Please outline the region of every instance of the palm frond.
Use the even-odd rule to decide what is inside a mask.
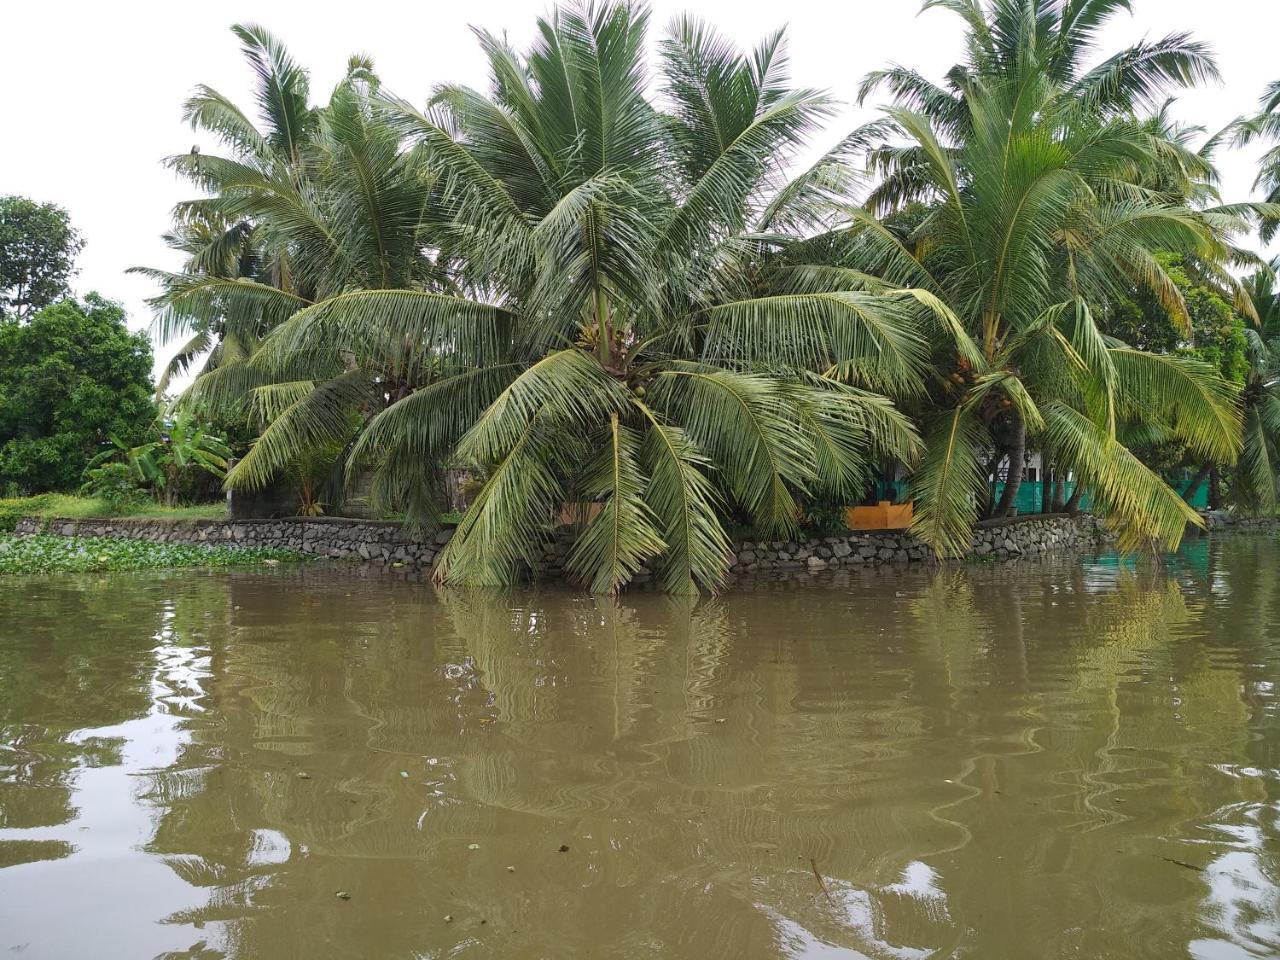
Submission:
[[[495,462],[507,456],[509,450],[528,436],[528,427],[537,420],[547,427],[553,424],[562,428],[584,430],[606,423],[610,415],[624,411],[628,404],[628,396],[591,356],[575,347],[549,354],[523,371],[498,395],[459,443],[459,455],[481,464]]]
[[[850,291],[783,295],[719,304],[706,311],[704,357],[710,361],[781,365],[818,370],[837,369],[842,379],[903,395],[918,392],[927,356],[927,345],[918,332],[915,316],[901,298]]]
[[[374,401],[374,386],[367,371],[355,370],[313,385],[308,389],[302,384],[277,389],[280,395],[264,400],[268,405],[280,401],[288,402],[254,443],[248,452],[227,475],[226,484],[229,488],[255,490],[265,487],[297,458],[314,449],[349,440],[354,431],[354,421],[360,409]]]
[[[1117,545],[1123,550],[1157,547],[1172,550],[1177,548],[1188,525],[1203,527],[1202,519],[1179,495],[1116,439],[1076,410],[1055,402],[1042,408],[1046,423],[1045,438],[1059,462],[1073,471],[1090,496],[1095,509],[1117,533]]]
[[[360,356],[407,358],[419,362],[434,354],[446,355],[455,363],[487,366],[501,361],[510,345],[510,315],[499,307],[450,295],[420,290],[362,290],[343,293],[301,309],[270,333],[252,362],[261,370],[286,373],[314,361],[333,363],[344,350]]]
[[[712,460],[733,498],[752,515],[757,525],[766,533],[788,533],[796,527],[796,505],[788,484],[804,490],[815,478],[812,442],[789,412],[785,394],[776,381],[769,377],[687,365],[664,370],[657,377],[651,392],[652,405],[671,421],[682,425],[699,448]]]
[[[1242,435],[1242,446],[1232,484],[1232,498],[1245,507],[1261,513],[1274,511],[1276,504],[1277,474],[1280,468],[1277,458],[1277,441],[1280,437],[1280,401],[1268,395],[1257,404],[1251,404],[1245,411]]]
[[[437,559],[434,575],[439,582],[466,585],[498,586],[512,582],[522,571],[536,564],[550,535],[552,518],[565,499],[565,490],[556,470],[558,458],[555,446],[563,440],[550,428],[540,412],[524,422],[518,434],[496,460],[488,478]]]
[[[667,549],[652,562],[667,592],[690,595],[703,590],[714,593],[723,586],[732,560],[731,543],[721,524],[721,502],[714,486],[705,474],[711,465],[683,429],[661,423],[654,412],[642,404],[638,404],[650,423],[640,453],[640,459],[650,477],[645,495]]]
[[[182,334],[192,334],[227,322],[260,336],[308,305],[305,299],[273,287],[246,279],[177,273],[148,268],[134,267],[127,272],[146,276],[162,285],[164,292],[148,301],[156,311],[152,330],[162,343]]]
[[[274,150],[296,161],[300,156],[310,128],[315,122],[315,114],[309,104],[309,79],[307,73],[291,57],[281,42],[268,31],[255,24],[234,25],[232,29],[241,41],[243,53],[257,76],[256,96],[260,111],[269,131],[266,136]]]
[[[934,418],[925,433],[925,452],[920,465],[911,476],[910,489],[914,504],[911,533],[932,549],[938,557],[961,556],[970,548],[972,531],[977,518],[979,500],[988,481],[982,470],[980,452],[987,437],[981,423],[968,406],[959,406]]]
[[[588,523],[577,539],[566,560],[567,567],[575,576],[588,583],[593,594],[616,593],[650,560],[667,549],[657,527],[657,519],[644,497],[647,481],[639,465],[640,440],[634,432],[620,424],[617,414],[611,414],[603,446],[594,459],[586,465],[582,479],[584,494],[600,505],[598,513]]]
[[[1146,105],[1156,104],[1173,88],[1193,86],[1198,83],[1221,80],[1221,75],[1208,46],[1195,40],[1187,33],[1176,33],[1155,41],[1143,41],[1109,58],[1083,75],[1068,91],[1067,95],[1092,109],[1127,111]]]
[[[1188,357],[1148,353],[1126,348],[1109,350],[1116,373],[1116,385],[1125,402],[1136,417],[1157,419],[1167,423],[1173,435],[1183,440],[1194,454],[1209,462],[1227,465],[1234,463],[1241,447],[1241,419],[1238,388],[1224,379],[1211,365]]]

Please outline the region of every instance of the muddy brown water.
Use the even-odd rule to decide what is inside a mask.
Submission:
[[[25,958],[566,958],[1246,958],[1280,956],[1280,546],[1264,537],[1193,543],[1161,569],[1110,557],[756,581],[715,600],[692,603],[639,592],[614,605],[554,589],[442,595],[426,585],[334,568],[0,579],[0,953]]]

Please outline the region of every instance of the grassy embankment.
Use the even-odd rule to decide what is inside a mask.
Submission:
[[[80,519],[121,518],[222,519],[228,514],[223,502],[170,508],[155,504],[132,505],[123,507],[98,498],[90,498],[54,493],[47,493],[24,498],[0,499],[0,532],[11,532],[18,519],[25,517]]]

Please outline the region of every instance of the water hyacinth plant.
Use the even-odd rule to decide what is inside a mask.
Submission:
[[[195,567],[255,566],[266,563],[297,562],[307,558],[296,551],[262,548],[208,547],[108,538],[81,538],[38,535],[20,537],[0,535],[0,575],[64,572],[93,572]]]

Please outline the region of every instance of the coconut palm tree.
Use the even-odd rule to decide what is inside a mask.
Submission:
[[[1259,169],[1254,188],[1263,192],[1268,202],[1272,204],[1280,204],[1280,79],[1268,85],[1261,98],[1257,113],[1238,120],[1234,126],[1234,143],[1238,146],[1248,145],[1260,141],[1270,144],[1259,162]],[[1280,222],[1280,216],[1268,216],[1263,228],[1262,237],[1266,242],[1272,239]]]
[[[1280,473],[1280,295],[1275,288],[1275,272],[1280,266],[1278,262],[1269,269],[1257,271],[1247,281],[1260,320],[1256,327],[1246,327],[1245,334],[1249,342],[1249,366],[1242,398],[1244,424],[1242,449],[1236,469],[1231,478],[1231,498],[1246,509],[1258,512],[1275,510],[1277,477]]]
[[[163,239],[186,257],[179,272],[139,267],[132,270],[155,279],[163,291],[150,302],[156,313],[154,330],[162,342],[185,336],[157,385],[162,393],[172,377],[192,370],[239,369],[268,331],[315,295],[316,268],[308,269],[321,226],[315,204],[314,174],[325,153],[317,147],[325,111],[310,102],[310,77],[278,39],[262,27],[249,24],[232,27],[253,74],[257,118],[214,88],[200,84],[184,104],[184,118],[196,132],[210,136],[226,154],[205,154],[197,143],[190,152],[169,157],[165,164],[208,195],[177,205],[173,226]],[[334,97],[340,97],[354,85],[377,86],[370,61],[354,56]],[[311,235],[301,227],[310,222]]]
[[[860,85],[859,100],[864,101],[875,92],[888,92],[897,104],[929,117],[935,128],[948,137],[961,138],[972,124],[967,102],[972,85],[1033,70],[1091,113],[1101,116],[1125,116],[1159,103],[1170,86],[1187,86],[1220,76],[1208,47],[1187,33],[1175,33],[1155,41],[1143,40],[1087,68],[1102,30],[1118,13],[1131,11],[1130,0],[924,0],[922,11],[939,8],[960,16],[966,27],[965,59],[947,70],[943,84],[934,84],[913,68],[895,65],[868,73]]]
[[[932,104],[927,112],[895,105],[863,135],[882,139],[871,155],[882,176],[867,208],[849,208],[845,258],[892,284],[927,289],[953,308],[970,338],[933,356],[939,376],[927,411],[926,456],[911,483],[916,502],[915,532],[942,554],[964,552],[987,481],[982,450],[1001,447],[1012,452],[1006,500],[1016,491],[1029,432],[1088,487],[1095,505],[1118,527],[1123,545],[1176,545],[1187,523],[1200,522],[1179,496],[1136,459],[1117,437],[1127,421],[1156,421],[1200,455],[1233,463],[1239,444],[1239,419],[1232,388],[1213,371],[1186,358],[1145,354],[1102,336],[1094,311],[1134,286],[1152,291],[1173,315],[1185,319],[1186,309],[1155,253],[1172,250],[1211,264],[1229,258],[1228,236],[1245,226],[1237,209],[1195,211],[1149,186],[1170,154],[1149,128],[1125,115],[1125,99],[1106,98],[1106,110],[1074,74],[1055,60],[1062,47],[1038,54],[1041,18],[1005,17],[1043,7],[1047,20],[1089,7],[1098,15],[1117,5],[993,3],[989,13],[973,2],[940,3],[966,16],[972,63],[957,88],[964,115],[958,122]],[[1155,76],[1180,75],[1162,67]]]
[[[175,378],[192,372],[213,370],[224,364],[245,358],[265,332],[259,321],[246,328],[227,319],[228,308],[206,305],[218,297],[214,291],[233,279],[251,280],[257,274],[262,252],[254,246],[252,227],[246,220],[230,226],[213,210],[191,206],[162,237],[167,246],[185,255],[182,273],[135,267],[130,272],[146,274],[161,285],[164,292],[148,300],[157,316],[152,329],[163,342],[185,337],[156,379],[156,397],[166,397]]]
[[[949,312],[925,291],[888,290],[836,270],[818,278],[793,248],[797,233],[818,227],[833,198],[848,198],[847,143],[794,178],[783,178],[786,165],[830,105],[822,94],[789,86],[781,34],[744,55],[692,20],[677,21],[662,47],[663,81],[672,109],[660,113],[646,97],[644,11],[612,3],[594,8],[561,8],[539,24],[540,39],[523,55],[487,33],[479,35],[493,74],[491,94],[446,85],[423,111],[367,85],[347,84],[320,114],[305,159],[307,189],[288,190],[250,178],[211,186],[252,212],[255,228],[289,253],[297,292],[272,291],[270,302],[291,314],[265,336],[240,381],[270,424],[228,478],[232,485],[265,484],[307,448],[343,438],[355,410],[361,422],[348,463],[374,467],[374,501],[428,524],[439,507],[438,477],[446,464],[463,464],[486,479],[438,563],[437,577],[452,583],[505,583],[541,552],[566,501],[595,504],[568,557],[569,568],[596,591],[616,590],[647,565],[674,592],[717,588],[732,561],[725,521],[731,512],[778,537],[795,530],[797,495],[849,496],[883,457],[914,462],[920,439],[886,396],[919,396],[929,343],[956,326]],[[196,382],[196,395],[233,394],[215,372]]]

